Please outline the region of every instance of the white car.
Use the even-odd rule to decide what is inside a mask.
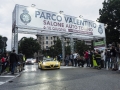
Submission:
[[[32,58],[27,58],[26,60],[26,64],[29,65],[30,64],[34,64],[35,62],[36,61]]]

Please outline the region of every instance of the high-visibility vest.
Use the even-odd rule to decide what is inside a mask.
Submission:
[[[50,58],[50,56],[47,56],[47,58]]]
[[[25,61],[25,56],[23,56],[23,61]]]

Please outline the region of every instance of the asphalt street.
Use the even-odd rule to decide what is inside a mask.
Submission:
[[[89,68],[83,67],[85,68],[79,67],[81,68],[77,67],[65,66],[61,66],[61,69],[57,70],[39,70],[37,67],[37,65],[26,65],[25,70],[20,74],[21,75],[17,74],[12,77],[12,75],[8,75],[10,79],[9,80],[11,81],[5,82],[6,83],[0,85],[0,90],[120,90],[120,71],[113,71],[104,69],[100,70],[95,69],[91,68]],[[1,78],[7,78],[7,76],[5,77],[0,77]]]

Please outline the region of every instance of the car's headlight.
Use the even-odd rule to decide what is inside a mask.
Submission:
[[[34,63],[34,61],[31,62]]]
[[[59,63],[58,62],[54,65],[58,65]]]
[[[47,63],[43,62],[41,63],[44,65]]]

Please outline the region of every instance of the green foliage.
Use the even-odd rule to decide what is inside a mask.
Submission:
[[[59,39],[55,42],[54,49],[55,49],[59,51],[60,51],[62,47],[61,44],[61,40]],[[60,53],[58,52],[57,52],[55,53]]]
[[[0,48],[2,51],[3,54],[3,51],[6,52],[6,47],[7,45],[5,41],[5,44],[2,40],[3,37],[0,35]]]
[[[50,50],[49,51],[49,55],[53,57],[54,57],[62,53],[62,51],[61,40],[59,39],[55,41],[54,40],[55,44],[49,48]]]
[[[0,49],[4,48],[3,47],[2,36],[0,36]]]
[[[43,53],[44,55],[48,55],[54,57],[60,54],[62,54],[62,48],[60,39],[58,39],[55,43],[55,45],[51,46],[48,51],[47,49],[46,52],[44,49]],[[89,48],[86,44],[85,46],[85,42],[83,41],[76,41],[74,45],[74,47],[75,51],[76,51],[81,55],[83,55],[83,53],[85,50],[89,50]],[[70,46],[65,46],[65,54],[70,54],[71,52],[71,50]]]
[[[18,48],[19,53],[21,50],[24,55],[25,53],[26,58],[32,58],[35,52],[38,52],[40,50],[40,46],[37,41],[37,40],[31,37],[29,38],[23,37],[19,42],[19,50]]]
[[[56,40],[54,40],[54,45],[48,48],[48,50],[44,50],[41,52],[45,55],[43,56],[49,56],[54,57],[60,54],[62,54],[62,50],[61,41],[59,38]]]
[[[76,41],[74,47],[76,52],[77,52],[81,55],[83,55],[83,53],[85,50],[89,50],[88,44],[87,46],[84,41]]]
[[[99,12],[100,16],[98,20],[99,20],[99,22],[105,23],[107,26],[105,31],[106,33],[106,38],[107,44],[109,44],[113,42],[116,42],[114,43],[119,42],[120,44],[119,36],[120,34],[118,30],[120,30],[120,0],[105,0],[103,3],[103,8],[99,10]]]
[[[65,49],[65,54],[70,54],[71,52],[71,47],[70,46],[66,46]]]

